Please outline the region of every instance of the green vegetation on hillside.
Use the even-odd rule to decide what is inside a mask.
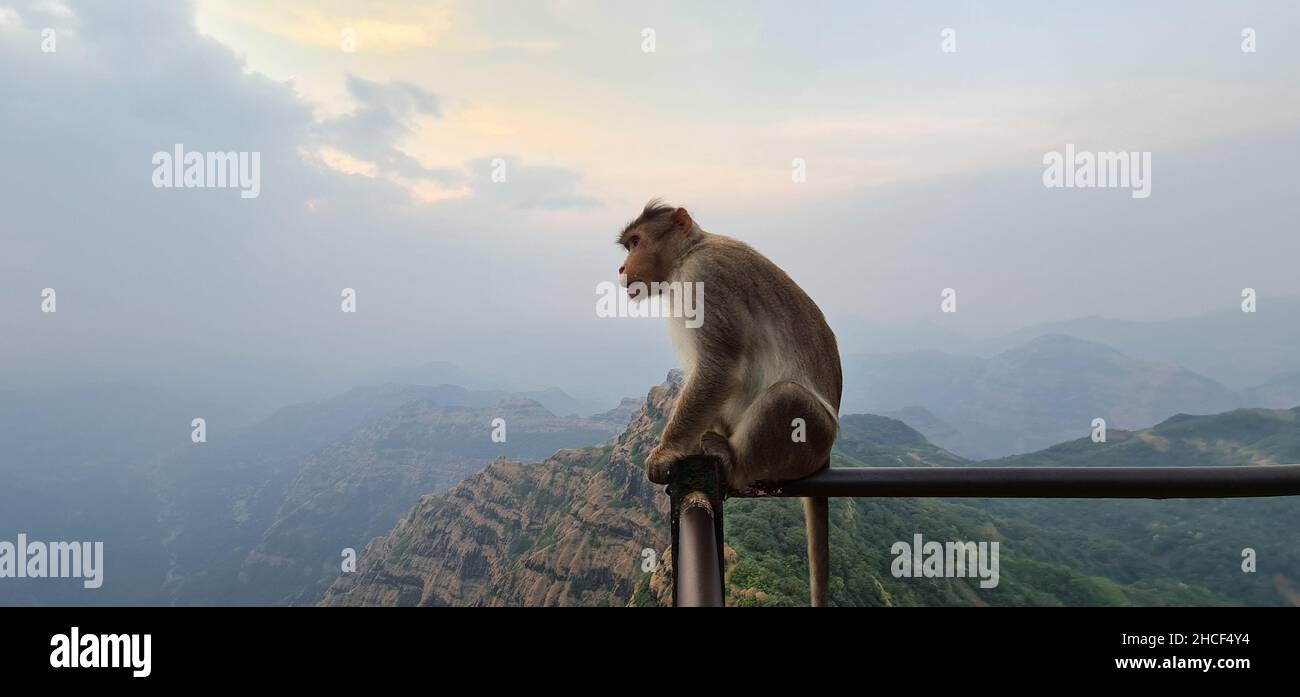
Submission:
[[[1151,501],[1055,499],[1014,500],[834,499],[831,506],[832,602],[838,605],[1195,605],[1284,604],[1300,602],[1300,501],[1292,498]],[[1177,417],[1144,432],[1112,432],[1107,443],[1076,441],[1033,454],[978,464],[1101,466],[1136,465],[1243,465],[1263,461],[1300,462],[1300,422],[1295,411],[1250,409],[1213,416]],[[802,513],[796,500],[732,499],[726,505],[726,540],[739,556],[728,577],[730,598],[738,605],[803,605],[808,596]],[[891,573],[891,545],[919,533],[928,541],[999,541],[1000,577],[997,588],[981,589],[977,579],[895,578]],[[901,423],[883,417],[845,416],[833,466],[895,465],[914,462],[918,466],[974,465],[930,445]],[[1242,552],[1253,548],[1259,565],[1255,573],[1242,572]]]

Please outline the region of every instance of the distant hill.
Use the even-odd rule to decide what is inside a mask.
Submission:
[[[1244,389],[1267,382],[1279,375],[1300,372],[1300,299],[1261,296],[1255,313],[1243,313],[1235,300],[1230,300],[1222,311],[1172,320],[1142,322],[1093,317],[1036,325],[981,344],[980,349],[987,352],[1005,351],[1043,334],[1063,334],[1111,346],[1125,354],[1146,360],[1175,364],[1215,379],[1235,389]]]
[[[1239,409],[1221,414],[1202,416],[1178,414],[1151,428],[1138,431],[1108,429],[1105,443],[1094,443],[1090,437],[1077,439],[1031,454],[984,461],[978,464],[993,466],[1183,466],[1300,464],[1300,407],[1291,410]]]
[[[989,358],[930,352],[847,357],[845,364],[844,412],[887,413],[910,407],[920,407],[952,430],[939,441],[962,456],[981,458],[1028,452],[1088,433],[1094,418],[1105,418],[1109,427],[1142,429],[1178,412],[1215,413],[1248,404],[1248,398],[1212,380],[1176,366],[1134,359],[1107,346],[1062,335],[1045,335]]]
[[[153,466],[162,455],[190,447],[190,420],[197,416],[207,417],[210,428],[221,429],[234,420],[233,409],[198,396],[136,383],[120,382],[35,391],[0,391],[0,527],[11,537],[21,531],[34,540],[86,540],[90,534],[106,544],[104,567],[105,586],[90,593],[77,580],[0,580],[0,605],[156,604],[167,563],[161,547],[166,533],[160,522]]]
[[[965,464],[964,459],[933,445],[918,431],[899,420],[882,416],[866,414],[846,414],[841,417],[836,453],[841,457],[844,465],[863,466],[936,466]]]
[[[1242,313],[1235,296],[1226,297],[1222,310],[1160,321],[1134,321],[1092,316],[1036,324],[992,338],[975,338],[927,321],[901,325],[872,322],[854,317],[831,318],[844,354],[878,355],[934,352],[991,358],[1045,335],[1064,335],[1108,346],[1136,359],[1179,366],[1210,378],[1237,391],[1267,384],[1280,376],[1300,373],[1300,305],[1300,297],[1277,297],[1261,295],[1255,313]],[[1254,403],[1250,406],[1297,406],[1300,402],[1285,405]]]
[[[447,402],[480,402],[482,396],[451,387],[387,386],[353,391],[324,405],[297,407],[293,413],[280,413],[251,433],[180,467],[168,479],[166,522],[174,531],[167,544],[172,559],[165,594],[181,602],[256,603],[311,602],[338,569],[343,548],[360,548],[371,537],[389,529],[422,494],[443,491],[501,455],[538,458],[559,448],[607,441],[618,429],[604,422],[556,416],[531,399],[514,398],[492,406],[464,406]],[[314,441],[315,447],[270,460],[264,438],[293,442],[291,435],[319,421],[336,422],[330,437]],[[492,441],[493,419],[504,418],[506,442]]]
[[[190,418],[213,413],[161,391],[131,386],[113,386],[6,401],[0,393],[0,413],[11,416],[0,428],[1,453],[0,526],[47,539],[85,539],[88,530],[106,545],[106,586],[89,595],[78,584],[13,580],[0,585],[0,605],[76,604],[261,604],[313,602],[339,568],[340,553],[390,529],[421,495],[444,490],[501,455],[538,459],[560,448],[606,442],[622,428],[606,421],[556,416],[536,401],[507,393],[480,393],[449,385],[427,386],[388,384],[355,389],[331,399],[285,407],[245,428],[232,428],[218,415],[208,421],[207,443],[190,443]],[[506,441],[492,441],[493,418],[505,419]]]
[[[1288,408],[1300,405],[1300,372],[1278,375],[1263,384],[1253,387],[1246,391],[1248,403],[1254,406],[1269,408]]]
[[[593,415],[591,419],[611,424],[621,428],[625,427],[640,411],[644,400],[630,397],[623,399],[617,407],[602,413]]]
[[[954,427],[940,419],[924,407],[910,406],[895,411],[885,412],[884,416],[900,421],[919,432],[930,442],[944,448],[961,446],[961,434]]]
[[[402,384],[434,387],[467,386],[485,401],[479,404],[466,406],[487,406],[509,398],[526,398],[535,400],[556,415],[564,416],[592,414],[603,410],[608,406],[601,402],[575,397],[557,387],[527,391],[497,389],[494,385],[499,383],[486,377],[475,375],[451,363],[438,361],[407,369],[389,373],[384,381]]]

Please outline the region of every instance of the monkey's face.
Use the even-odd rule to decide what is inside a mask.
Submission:
[[[686,249],[687,238],[694,225],[689,213],[683,208],[671,209],[665,206],[651,210],[655,202],[651,202],[640,218],[632,223],[620,234],[618,242],[627,250],[627,258],[619,270],[620,280],[628,290],[630,299],[639,300],[662,289],[658,284],[667,282],[669,274]]]
[[[664,243],[664,235],[657,235],[643,226],[632,231],[626,238],[624,245],[627,251],[627,258],[619,269],[620,279],[624,286],[628,288],[630,297],[635,300],[639,300],[648,295],[651,284],[665,281],[668,267],[667,250]]]

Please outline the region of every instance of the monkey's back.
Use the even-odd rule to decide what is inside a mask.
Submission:
[[[684,257],[675,280],[690,282],[704,281],[704,325],[717,321],[719,326],[705,333],[740,352],[749,389],[759,389],[783,380],[795,381],[815,390],[837,416],[842,392],[842,372],[836,339],[819,307],[779,266],[745,243],[726,236],[703,233],[703,239]]]

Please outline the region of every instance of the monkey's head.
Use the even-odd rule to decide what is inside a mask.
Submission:
[[[688,248],[695,225],[686,209],[663,204],[658,198],[647,203],[641,214],[626,226],[617,239],[617,243],[627,249],[627,258],[619,269],[620,279],[624,286],[629,288],[629,297],[639,301],[653,290],[652,284],[665,282],[681,256]],[[644,286],[633,286],[638,283]]]

